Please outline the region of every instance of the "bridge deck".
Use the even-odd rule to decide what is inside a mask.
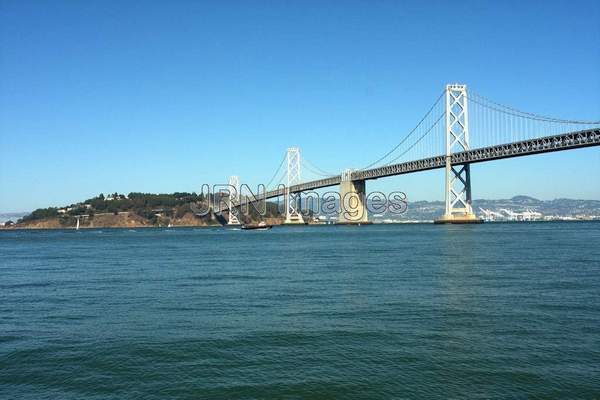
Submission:
[[[500,159],[524,156],[600,145],[600,128],[595,128],[533,139],[473,149],[463,152],[452,154],[451,161],[453,165],[483,162]],[[439,155],[433,157],[364,170],[351,172],[351,180],[370,180],[389,176],[405,174],[445,167],[446,155]],[[309,191],[331,186],[339,185],[341,181],[341,174],[323,179],[311,181],[291,186],[289,190],[293,193]],[[284,195],[284,187],[264,193],[266,194],[259,199],[268,199]]]
[[[549,152],[559,151],[591,146],[600,145],[600,128],[597,128],[527,140],[474,149],[468,151],[451,154],[451,163],[455,165],[482,162],[505,158],[517,157]],[[367,170],[352,172],[351,180],[362,180],[375,179],[387,176],[403,174],[445,167],[445,154],[429,158],[379,167]]]

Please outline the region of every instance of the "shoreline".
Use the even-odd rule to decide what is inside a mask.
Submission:
[[[199,229],[224,228],[224,226],[219,224],[211,225],[185,225],[163,226],[142,225],[130,226],[80,226],[79,230],[74,227],[0,227],[0,231],[46,231],[62,230],[66,231],[111,229],[120,230],[143,229],[186,229],[195,228]],[[383,222],[373,221],[369,224],[338,224],[334,223],[328,224],[307,224],[297,225],[273,224],[274,227],[330,227],[334,226],[345,227],[351,226],[354,227],[390,225],[435,225],[433,221]],[[600,223],[600,220],[596,219],[584,220],[585,219],[562,220],[555,220],[523,221],[485,221],[484,225],[524,224],[559,223]]]

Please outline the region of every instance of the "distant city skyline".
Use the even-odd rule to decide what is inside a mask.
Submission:
[[[592,1],[561,2],[441,3],[426,6],[419,2],[346,2],[343,7],[333,2],[274,3],[247,2],[231,4],[182,1],[173,3],[65,2],[40,3],[0,1],[0,197],[0,212],[30,211],[36,208],[71,204],[104,193],[200,191],[201,184],[225,183],[231,174],[252,186],[267,182],[289,146],[300,146],[302,154],[325,170],[340,173],[343,169],[362,167],[395,145],[417,122],[446,84],[458,82],[521,109],[555,117],[600,120],[600,3]],[[502,199],[523,194],[544,200],[557,198],[600,199],[600,148],[584,149],[478,164],[472,166],[473,198]],[[443,200],[443,170],[436,170],[368,182],[368,191],[404,191],[410,200]]]

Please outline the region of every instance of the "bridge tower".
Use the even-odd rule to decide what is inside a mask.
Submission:
[[[239,210],[235,206],[236,204],[239,205],[241,196],[240,195],[240,182],[238,176],[230,176],[229,181],[228,211],[229,214],[228,225],[240,225],[239,216]]]
[[[469,151],[468,97],[466,85],[453,84],[446,86],[446,159],[445,182],[445,214],[435,223],[478,223],[483,222],[473,214],[472,206],[470,168],[469,164],[453,166],[451,162],[452,154],[456,152]]]
[[[291,193],[290,187],[301,182],[301,160],[300,149],[296,147],[290,147],[287,151],[287,184],[285,190],[286,217],[285,224],[305,224],[304,220],[301,214],[300,193]]]

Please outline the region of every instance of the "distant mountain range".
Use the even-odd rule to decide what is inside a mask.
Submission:
[[[542,213],[545,216],[551,216],[574,217],[583,215],[586,216],[600,216],[600,200],[582,200],[568,199],[540,200],[528,196],[521,195],[506,199],[495,200],[481,199],[473,200],[473,208],[477,215],[482,214],[480,208],[496,211],[503,209],[511,210],[515,212],[534,211]],[[411,202],[409,198],[407,212],[401,216],[385,214],[382,217],[374,216],[375,219],[383,219],[388,218],[406,220],[432,220],[439,217],[444,211],[444,201],[421,201]]]
[[[28,212],[14,212],[12,213],[0,213],[0,224],[4,224],[5,222],[10,220],[11,221],[15,222],[19,219],[29,214]]]

